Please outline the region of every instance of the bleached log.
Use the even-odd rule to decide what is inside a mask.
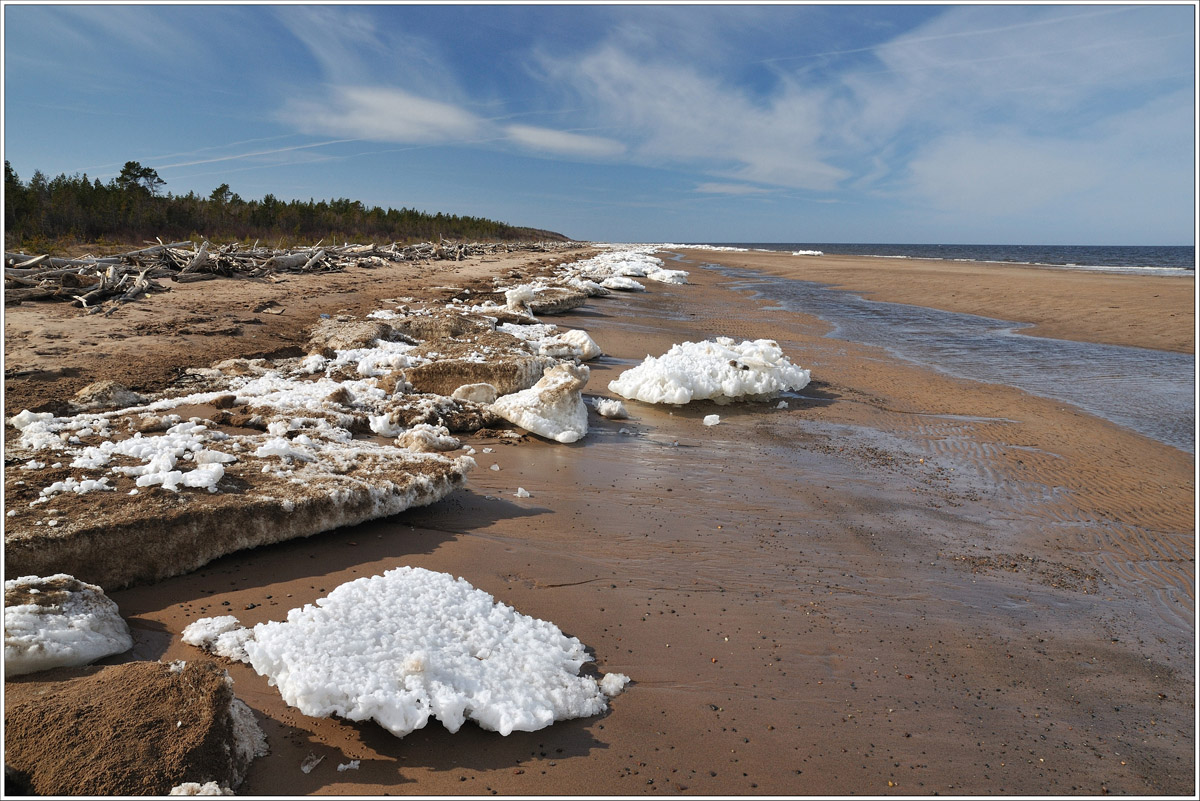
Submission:
[[[35,266],[48,259],[49,255],[40,255],[29,260],[13,266],[17,269],[26,269]]]
[[[207,262],[209,242],[206,239],[192,258],[180,271],[181,274],[191,273],[196,271]]]
[[[307,263],[310,254],[304,253],[300,254],[284,254],[272,256],[261,266],[266,269],[289,270],[299,267]]]
[[[209,272],[207,273],[202,273],[178,274],[173,276],[172,280],[179,283],[188,283],[216,279],[218,276],[214,273]]]
[[[306,261],[301,269],[302,272],[306,272],[313,268],[320,260],[324,258],[326,254],[324,249],[318,251],[310,258]]]

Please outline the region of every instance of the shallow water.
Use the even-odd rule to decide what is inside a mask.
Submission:
[[[1193,357],[1189,354],[1026,336],[1018,332],[1025,324],[904,304],[873,301],[817,283],[778,278],[718,265],[705,266],[736,280],[735,290],[753,290],[755,297],[775,302],[778,308],[815,315],[835,326],[827,336],[883,347],[897,357],[961,378],[1009,385],[1039,396],[1068,402],[1092,414],[1189,453],[1195,454],[1195,382]]]

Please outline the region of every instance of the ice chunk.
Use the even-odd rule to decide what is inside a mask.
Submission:
[[[360,760],[352,760],[347,763],[339,763],[337,769],[340,773],[349,770],[357,770],[360,766]]]
[[[372,719],[399,737],[424,726],[434,716],[453,733],[468,719],[506,736],[513,731],[535,731],[560,720],[599,714],[607,708],[607,697],[597,680],[577,674],[589,657],[581,641],[563,634],[555,624],[525,616],[460,578],[419,568],[403,567],[341,585],[317,602],[289,612],[286,621],[258,624],[245,647],[249,664],[277,687],[284,700],[305,714],[321,717],[335,714],[352,721]]]
[[[530,493],[522,487],[518,487],[517,491],[514,493],[515,497],[522,498],[527,498],[531,497]]]
[[[608,385],[610,390],[624,397],[650,403],[685,404],[693,400],[710,399],[719,404],[748,399],[763,400],[772,398],[783,392],[803,388],[810,381],[810,371],[791,364],[775,341],[763,339],[736,343],[732,338],[720,337],[713,341],[676,343],[661,357],[646,357],[642,364],[625,371]]]
[[[586,435],[588,429],[586,408],[582,402],[581,390],[588,380],[590,369],[585,365],[559,364],[548,369],[534,387],[501,397],[490,407],[496,414],[533,433],[563,443],[574,442]]]
[[[199,647],[211,653],[238,661],[245,661],[246,657],[244,646],[248,639],[253,636],[251,630],[241,626],[237,618],[229,615],[199,619],[185,627],[181,634],[181,640],[185,643]]]
[[[535,294],[532,286],[528,285],[521,285],[505,291],[506,303],[508,309],[520,312],[528,312],[528,304],[535,299]]]
[[[603,417],[611,419],[624,419],[629,417],[628,412],[623,402],[617,399],[597,398],[595,404],[596,411]]]
[[[646,278],[662,283],[679,284],[686,284],[689,272],[681,270],[658,269],[648,271],[645,275]]]
[[[489,383],[474,383],[460,386],[452,392],[451,398],[458,400],[464,400],[482,404],[489,404],[495,401],[498,396],[495,386]]]
[[[197,782],[185,782],[170,789],[168,795],[177,796],[205,795],[210,796],[230,796],[235,795],[234,791],[227,787],[223,787],[215,781],[209,781],[202,784]]]
[[[619,673],[607,673],[600,682],[600,688],[607,696],[612,697],[618,695],[631,680],[627,675]]]
[[[294,447],[291,440],[281,437],[276,437],[267,441],[256,449],[253,455],[260,458],[271,456],[276,456],[304,461],[313,461],[315,458],[310,451]],[[372,427],[374,427],[374,418],[372,418]]]
[[[237,461],[237,457],[231,454],[206,449],[198,452],[194,455],[194,461],[196,465],[215,464],[229,464]]]
[[[720,416],[716,414],[711,414],[704,417],[703,422],[704,426],[714,426],[720,423]]]
[[[612,276],[602,281],[601,286],[608,289],[627,291],[645,291],[645,285],[625,276]]]
[[[11,425],[19,430],[23,430],[31,424],[40,421],[47,421],[53,419],[54,415],[48,412],[42,413],[36,413],[26,409],[9,419]]]
[[[21,675],[57,667],[85,665],[97,659],[125,651],[132,647],[132,639],[127,625],[120,615],[116,604],[105,595],[100,587],[80,581],[72,576],[60,573],[46,577],[28,576],[5,581],[4,638],[4,665],[7,676]]]
[[[455,450],[460,447],[460,442],[450,435],[447,427],[421,423],[405,431],[396,438],[395,444],[400,447],[419,452],[434,452]]]
[[[591,361],[604,353],[587,332],[579,329],[572,329],[558,335],[556,339],[569,345],[577,351],[580,359],[584,361]]]

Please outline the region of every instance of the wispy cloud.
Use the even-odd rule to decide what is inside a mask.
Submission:
[[[693,191],[698,193],[732,195],[747,195],[768,193],[771,191],[762,187],[744,184],[713,182],[706,182],[697,185]]]
[[[321,100],[294,100],[288,103],[280,113],[280,118],[306,133],[397,143],[416,143],[479,138],[484,128],[483,121],[475,115],[455,105],[421,97],[398,88],[383,87],[344,86],[331,88],[328,97]]]
[[[1020,31],[1031,27],[1063,24],[1076,24],[1087,18],[1113,15],[1127,11],[1129,7],[1115,7],[1102,10],[1077,13],[1070,12],[1063,15],[1045,16],[1005,25],[913,34],[902,37],[907,44],[927,44],[968,37],[988,37],[998,34]],[[873,46],[801,54],[764,59],[759,63],[772,63],[874,52],[880,45]]]
[[[242,160],[265,157],[323,147],[336,144],[358,141],[357,139],[337,139],[332,140],[308,143],[279,148],[252,151],[194,160],[158,165],[150,165],[162,170],[214,163]]]
[[[612,157],[622,154],[626,149],[624,144],[613,139],[586,135],[540,127],[524,125],[510,125],[503,129],[509,139],[520,146],[536,151],[572,156],[599,157]]]
[[[292,100],[279,113],[279,119],[310,135],[335,135],[357,140],[405,144],[427,144],[474,145],[505,142],[536,154],[583,158],[610,158],[624,153],[625,145],[614,139],[525,124],[498,125],[495,118],[484,118],[458,105],[426,98],[395,87],[338,86],[330,88],[327,97],[320,100]]]
[[[847,173],[828,162],[820,140],[826,97],[822,91],[812,91],[792,82],[764,102],[729,84],[686,65],[650,60],[609,43],[580,58],[547,60],[548,71],[590,105],[592,119],[613,122],[631,139],[630,156],[637,163],[665,166],[700,166],[704,171],[738,180],[809,189],[831,189]]]

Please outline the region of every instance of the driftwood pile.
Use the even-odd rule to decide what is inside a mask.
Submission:
[[[215,248],[207,240],[198,246],[191,241],[163,244],[160,239],[158,245],[117,255],[74,259],[5,252],[5,305],[13,305],[32,300],[66,300],[95,313],[110,314],[125,303],[149,293],[169,290],[155,279],[184,283],[238,275],[250,278],[268,278],[276,273],[340,272],[352,267],[371,268],[398,262],[426,262],[436,260],[461,260],[468,257],[520,251],[551,252],[577,246],[570,242],[496,243],[453,243],[446,240],[409,245],[348,244],[279,250],[255,245],[247,248],[236,242]]]

